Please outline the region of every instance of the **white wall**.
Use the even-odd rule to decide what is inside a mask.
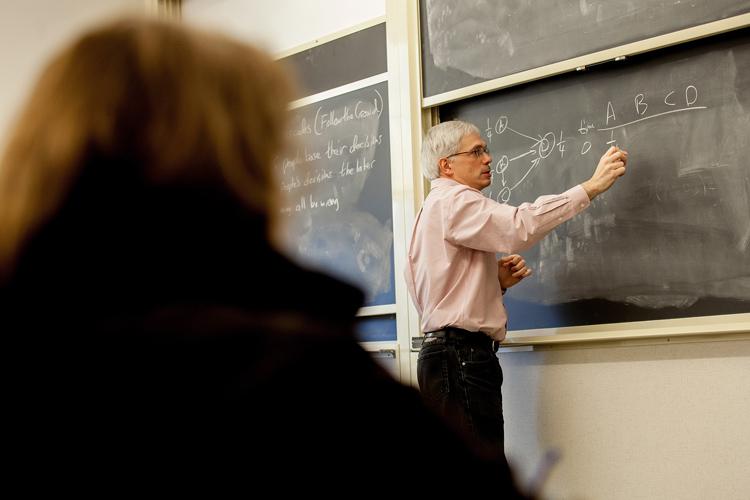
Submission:
[[[503,394],[506,420],[507,454],[525,477],[535,468],[545,450],[555,447],[561,451],[561,459],[552,470],[545,492],[547,498],[628,500],[643,499],[750,499],[750,380],[750,341],[728,341],[724,342],[670,343],[623,347],[581,347],[534,352],[513,352],[500,354],[505,377]]]
[[[280,53],[329,34],[335,33],[378,17],[385,15],[385,0],[190,0],[183,0],[182,13],[184,20],[206,27],[217,27],[242,39],[259,45],[273,53]]]
[[[0,84],[0,148],[5,143],[7,131],[21,103],[28,93],[38,73],[49,57],[73,36],[86,26],[111,16],[124,12],[143,12],[145,3],[141,0],[0,0]]]

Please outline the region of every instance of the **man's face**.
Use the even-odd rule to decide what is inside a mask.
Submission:
[[[459,153],[451,156],[440,162],[444,162],[441,167],[441,176],[450,178],[462,184],[481,190],[487,187],[491,184],[491,170],[490,166],[492,159],[489,153],[485,152],[486,144],[477,133],[473,133],[463,137],[459,146]]]

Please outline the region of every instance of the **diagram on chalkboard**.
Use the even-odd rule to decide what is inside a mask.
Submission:
[[[571,135],[561,129],[556,133],[552,131],[537,133],[536,137],[516,130],[509,126],[509,116],[502,115],[493,121],[488,116],[484,130],[488,144],[492,144],[493,138],[497,144],[500,134],[514,134],[514,149],[518,148],[517,141],[527,140],[527,151],[522,144],[521,152],[510,157],[502,151],[498,160],[494,162],[494,173],[500,177],[500,186],[491,188],[487,195],[499,202],[506,203],[511,199],[512,194],[543,161],[554,154],[549,163],[562,160],[566,153],[584,156],[591,152],[593,144],[593,132],[609,132],[609,139],[600,143],[604,146],[617,146],[616,130],[677,113],[705,110],[707,106],[698,105],[699,91],[695,85],[689,84],[684,89],[684,100],[678,100],[675,89],[666,91],[661,102],[651,102],[651,107],[645,93],[638,93],[633,97],[631,114],[635,112],[635,117],[626,122],[618,121],[618,114],[611,100],[606,103],[606,108],[602,110],[603,119],[597,123],[582,117],[575,138],[570,140]]]

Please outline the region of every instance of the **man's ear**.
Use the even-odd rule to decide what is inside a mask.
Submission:
[[[452,177],[453,173],[452,167],[449,161],[445,158],[441,158],[439,161],[439,170],[440,176],[448,177]]]

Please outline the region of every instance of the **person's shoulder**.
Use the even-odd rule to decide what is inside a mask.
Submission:
[[[274,268],[281,270],[277,275],[294,284],[294,288],[305,294],[305,301],[295,301],[295,307],[316,316],[323,312],[325,317],[330,317],[335,311],[335,315],[343,317],[353,317],[364,304],[365,299],[364,290],[327,273],[307,266],[281,253],[276,252],[273,258]],[[334,309],[330,306],[333,302],[337,303]]]

